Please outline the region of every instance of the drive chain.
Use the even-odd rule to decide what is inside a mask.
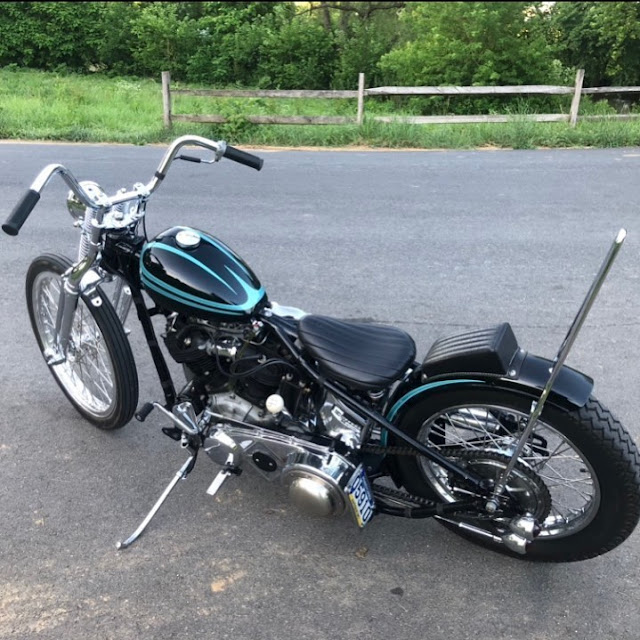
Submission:
[[[398,499],[407,502],[411,502],[424,507],[433,507],[436,503],[428,499],[406,493],[402,491],[388,487],[376,485],[373,485],[373,490],[376,497],[380,496]]]
[[[418,451],[410,447],[390,446],[383,446],[366,444],[361,447],[360,452],[382,455],[399,455],[414,456],[416,457],[422,455]]]
[[[410,502],[423,507],[432,507],[436,504],[434,501],[407,493],[399,490],[384,486],[373,485],[373,489],[377,497],[385,497],[394,498],[406,502]],[[384,446],[367,444],[361,447],[360,451],[364,453],[390,455],[418,456],[420,453],[414,449],[409,447],[391,446]]]

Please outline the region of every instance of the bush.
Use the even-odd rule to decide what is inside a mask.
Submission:
[[[323,89],[330,86],[336,59],[336,50],[331,35],[317,23],[295,19],[275,31],[268,33],[261,44],[258,71],[263,83],[275,88],[286,89]]]

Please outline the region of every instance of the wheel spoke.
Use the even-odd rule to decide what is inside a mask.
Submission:
[[[53,365],[52,370],[65,390],[78,405],[96,417],[109,413],[115,402],[114,367],[107,350],[100,330],[91,312],[82,299],[79,299],[72,327],[66,361],[58,365]],[[34,281],[32,295],[36,325],[45,347],[53,347],[61,280],[59,274],[51,272],[42,272]]]
[[[600,494],[590,465],[570,441],[558,431],[540,420],[518,463],[526,466],[529,474],[535,473],[545,486],[550,504],[544,512],[549,514],[544,521],[541,536],[565,535],[584,526],[595,513],[599,504]],[[505,460],[514,449],[521,427],[528,419],[528,414],[508,407],[485,405],[464,405],[449,408],[429,419],[418,432],[418,439],[451,458],[460,458],[461,451],[472,452],[479,460],[484,455],[489,457],[501,454]],[[424,458],[420,458],[420,465],[429,482],[445,501],[451,502],[461,497],[460,487],[452,484],[452,476],[438,465]],[[518,485],[511,495],[514,500],[522,499],[529,494],[526,483]],[[509,416],[509,423],[502,421],[502,416]],[[512,427],[512,416],[515,420]]]

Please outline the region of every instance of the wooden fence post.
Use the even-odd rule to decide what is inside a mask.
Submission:
[[[358,88],[357,111],[357,125],[360,126],[363,124],[364,106],[364,97],[365,75],[364,73],[359,73],[358,80]]]
[[[162,71],[162,89],[163,107],[164,125],[167,129],[172,127],[171,101],[170,82],[170,71]]]
[[[576,74],[573,99],[572,100],[570,111],[570,126],[575,128],[577,121],[578,113],[582,90],[585,71],[584,69],[579,69]]]

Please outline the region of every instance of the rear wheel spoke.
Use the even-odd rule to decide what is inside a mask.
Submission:
[[[585,525],[597,510],[600,498],[599,490],[589,463],[563,434],[543,422],[539,422],[532,438],[526,447],[520,461],[545,484],[551,504],[544,513],[548,514],[542,523],[543,529],[541,536],[564,535]],[[528,415],[506,407],[475,405],[463,405],[448,409],[430,418],[418,431],[418,438],[449,457],[458,458],[461,451],[473,452],[478,460],[483,456],[501,454],[507,460],[517,442],[519,426],[526,423]],[[462,492],[451,481],[452,476],[436,464],[422,458],[420,464],[429,482],[445,501],[451,502],[462,497]],[[527,495],[526,487],[521,486],[511,493],[514,500]],[[501,422],[502,415],[515,416],[507,423]]]

